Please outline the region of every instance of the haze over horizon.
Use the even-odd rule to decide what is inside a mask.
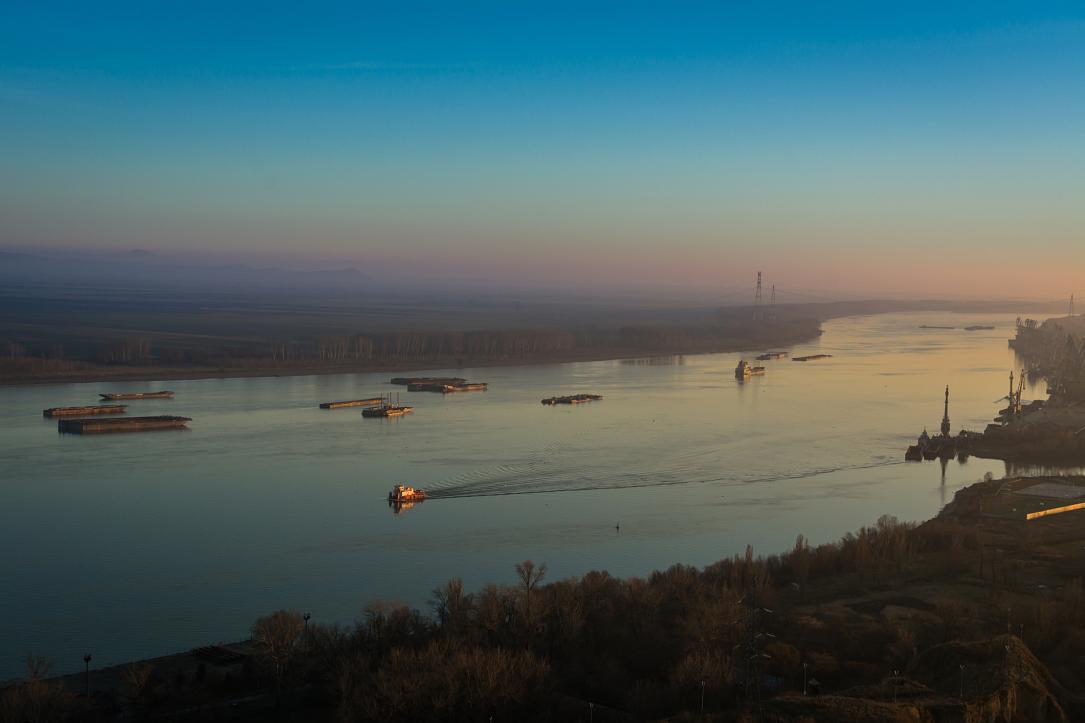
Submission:
[[[320,13],[263,4],[159,6],[14,3],[0,12],[0,247],[36,253],[123,251],[138,248],[173,258],[323,268],[343,266],[465,285],[629,290],[646,288],[703,290],[750,285],[757,269],[783,290],[839,294],[1054,299],[1079,289],[1075,272],[1085,260],[1085,178],[1085,10],[1073,3],[912,4],[896,8],[857,3],[661,7],[636,3],[613,10],[558,3],[525,10],[502,4],[331,7]]]

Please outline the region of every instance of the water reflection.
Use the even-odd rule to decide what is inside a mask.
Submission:
[[[667,355],[665,356],[658,356],[626,359],[620,360],[621,365],[638,366],[681,366],[685,364],[685,355]]]
[[[1080,476],[1085,475],[1085,466],[1075,465],[1053,465],[1013,462],[1006,461],[1005,466],[1005,476],[1020,476],[1027,477],[1050,476]]]

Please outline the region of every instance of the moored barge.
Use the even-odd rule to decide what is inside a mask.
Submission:
[[[377,397],[364,399],[339,401],[320,403],[318,408],[325,409],[334,409],[356,407],[366,407],[370,406],[381,405],[384,401],[384,397]]]
[[[99,396],[104,400],[110,401],[119,400],[135,400],[148,399],[173,398],[175,392],[171,391],[157,391],[155,392],[130,392],[108,393],[100,393]]]
[[[124,414],[126,410],[126,405],[88,405],[90,406],[66,407],[60,407],[50,408],[43,410],[43,417],[82,416],[113,414]]]
[[[437,381],[439,382],[413,382],[407,385],[407,390],[412,392],[417,391],[435,392],[444,394],[451,393],[473,391],[486,391],[489,386],[485,383],[472,383],[462,382],[453,384]]]
[[[397,377],[391,379],[390,383],[394,385],[407,386],[414,384],[444,384],[455,385],[462,384],[466,382],[465,378],[453,377]]]
[[[59,419],[58,424],[58,432],[74,434],[86,434],[153,431],[171,429],[185,429],[190,418],[178,416],[149,416],[145,417]]]

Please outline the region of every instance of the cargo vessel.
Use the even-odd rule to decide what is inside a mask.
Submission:
[[[752,366],[744,360],[740,360],[735,369],[735,374],[736,378],[741,379],[747,378],[751,376],[764,375],[765,371],[765,367],[761,366]]]

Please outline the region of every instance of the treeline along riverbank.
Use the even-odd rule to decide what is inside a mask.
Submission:
[[[326,373],[592,360],[637,356],[766,349],[816,339],[821,321],[841,316],[906,310],[988,311],[1002,308],[996,304],[922,301],[910,302],[845,302],[779,305],[758,310],[750,307],[651,307],[647,302],[474,300],[457,297],[412,300],[359,296],[279,296],[137,289],[11,289],[0,297],[0,383],[183,378]]]
[[[820,332],[818,318],[791,314],[754,319],[749,309],[644,309],[586,308],[579,316],[575,310],[522,304],[518,314],[491,305],[462,307],[428,304],[386,306],[307,303],[274,305],[236,302],[236,308],[221,301],[213,306],[192,308],[181,303],[145,304],[117,300],[86,303],[33,299],[16,304],[17,313],[0,311],[0,383],[66,380],[156,378],[363,371],[605,359],[642,355],[711,352],[797,343],[815,338]]]

